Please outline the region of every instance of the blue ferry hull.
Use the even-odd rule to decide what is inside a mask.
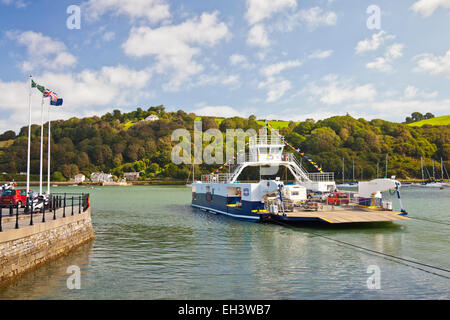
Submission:
[[[227,204],[233,203],[233,199],[218,195],[213,195],[210,201],[206,199],[206,194],[197,193],[196,198],[192,200],[192,206],[204,210],[211,211],[215,213],[221,214],[238,219],[246,220],[251,221],[260,221],[261,215],[255,212],[252,212],[252,210],[264,209],[264,205],[260,202],[254,201],[247,201],[243,200],[241,201],[242,205],[241,208],[227,206]]]

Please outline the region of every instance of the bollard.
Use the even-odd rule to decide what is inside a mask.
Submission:
[[[33,220],[34,206],[34,202],[32,198],[31,207],[30,223],[30,225],[33,225]],[[16,226],[18,229],[18,217],[17,215]]]
[[[16,212],[16,218],[15,229],[19,229],[19,220],[18,209]]]
[[[79,215],[81,212],[81,196],[79,196]]]
[[[10,207],[9,205],[10,211],[10,216],[13,216],[13,201],[14,200],[10,199]]]
[[[72,206],[72,210],[71,214],[73,217],[74,213],[74,207],[73,209],[74,202],[74,198],[72,195],[72,204],[71,202]]]
[[[65,214],[66,206],[66,196],[64,193],[63,206],[63,218],[67,217],[66,216]]]
[[[42,213],[42,221],[44,224],[45,220],[45,201],[44,199],[42,210],[41,209]]]
[[[42,222],[45,222],[45,201],[42,206],[42,210],[41,208],[42,214]]]
[[[2,209],[3,209],[0,205],[0,232],[2,232]]]

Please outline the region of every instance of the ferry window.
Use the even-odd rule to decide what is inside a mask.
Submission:
[[[3,191],[2,195],[11,196],[12,196],[16,195],[16,191],[14,190],[7,190]]]
[[[293,191],[291,194],[295,196],[298,196],[299,194],[299,192],[297,191]]]

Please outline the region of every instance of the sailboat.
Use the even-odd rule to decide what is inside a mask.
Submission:
[[[359,183],[355,182],[354,175],[354,159],[353,162],[353,181],[351,182],[346,182],[345,179],[345,160],[346,159],[342,158],[342,182],[341,184],[337,184],[336,186],[341,188],[356,187],[359,185],[357,184]]]
[[[415,184],[415,186],[426,188],[441,188],[445,185],[443,183],[439,182],[436,181],[434,177],[434,160],[433,163],[433,177],[431,177],[427,180],[425,180],[424,170],[423,161],[423,157],[421,157],[421,166],[422,182],[419,184]],[[430,176],[428,172],[428,170],[427,169],[428,176]]]

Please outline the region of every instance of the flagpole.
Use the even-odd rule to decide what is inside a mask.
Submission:
[[[32,82],[32,77],[30,74],[29,79],[30,79],[29,96],[29,119],[28,134],[28,138],[27,157],[27,182],[26,191],[27,197],[29,196],[30,186],[30,155],[31,135],[31,110]]]
[[[47,181],[47,193],[49,196],[50,192],[50,157],[51,145],[50,147],[51,142],[50,123],[51,122],[50,115],[50,104],[48,107],[48,156]]]
[[[40,155],[40,181],[39,194],[42,195],[42,182],[43,164],[43,124],[43,120],[44,98],[42,95],[41,110],[41,136]]]

